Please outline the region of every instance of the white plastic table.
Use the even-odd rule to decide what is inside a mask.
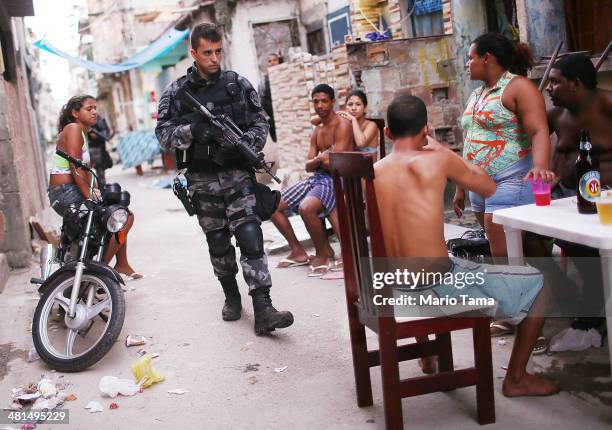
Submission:
[[[598,249],[602,260],[602,268],[608,338],[608,345],[610,360],[612,365],[612,343],[610,339],[612,333],[612,225],[605,226],[600,223],[597,214],[589,215],[579,214],[576,207],[576,197],[571,197],[552,201],[550,206],[537,206],[533,204],[500,210],[493,213],[493,222],[503,225],[506,237],[508,257],[519,264],[524,264],[521,231],[528,231],[592,247]]]

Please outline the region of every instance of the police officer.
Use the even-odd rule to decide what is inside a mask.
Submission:
[[[284,328],[293,324],[293,315],[287,311],[278,312],[273,306],[269,295],[271,280],[263,245],[261,222],[255,211],[254,174],[234,147],[223,138],[223,134],[200,114],[192,110],[182,95],[186,87],[205,106],[215,114],[226,113],[244,132],[243,140],[258,152],[265,144],[269,126],[263,114],[259,97],[248,80],[234,72],[220,69],[223,52],[220,32],[213,24],[198,24],[190,33],[190,53],[195,61],[184,76],[169,84],[159,101],[156,134],[161,146],[166,149],[176,148],[177,168],[187,168],[186,176],[191,201],[197,212],[199,223],[206,236],[214,272],[221,284],[225,295],[222,317],[225,321],[238,320],[241,315],[241,300],[236,278],[238,270],[235,252],[230,240],[233,234],[241,251],[240,263],[253,302],[256,334],[264,334],[277,328]]]

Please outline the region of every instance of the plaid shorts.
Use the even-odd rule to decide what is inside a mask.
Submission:
[[[323,216],[327,216],[332,212],[336,205],[335,193],[333,186],[333,178],[326,172],[316,171],[313,176],[297,183],[281,191],[282,198],[296,215],[299,211],[299,205],[307,196],[313,196],[320,200],[324,208]]]

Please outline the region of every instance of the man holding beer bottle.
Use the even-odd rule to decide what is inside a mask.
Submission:
[[[553,198],[561,198],[577,195],[577,210],[582,213],[595,213],[595,196],[599,195],[600,190],[612,186],[612,91],[597,89],[597,73],[589,57],[582,54],[570,54],[560,59],[553,65],[547,90],[555,107],[548,111],[549,129],[557,134],[558,141],[554,150],[552,165],[559,180],[553,192]],[[599,291],[592,288],[602,284],[598,250],[564,241],[555,242],[564,249],[568,257],[584,257],[574,259],[575,264],[585,284],[583,302],[598,303]],[[577,318],[572,326],[576,328],[586,329],[600,325],[604,318]],[[601,307],[583,305],[583,313],[592,316],[603,315]]]
[[[588,130],[591,144],[590,155],[600,162],[601,188],[612,187],[612,91],[597,89],[597,74],[589,57],[582,54],[570,54],[560,59],[553,65],[547,90],[555,107],[548,111],[549,129],[557,134],[558,142],[555,148],[553,166],[560,181],[555,193],[558,198],[575,195],[578,181],[576,174],[576,160],[578,155],[581,130]]]

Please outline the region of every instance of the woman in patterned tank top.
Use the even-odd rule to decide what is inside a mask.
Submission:
[[[534,84],[525,76],[534,63],[531,51],[524,43],[515,45],[500,33],[487,33],[476,38],[469,49],[467,66],[471,80],[483,81],[484,85],[474,90],[470,97],[461,121],[465,136],[463,157],[469,161],[483,168],[497,184],[496,194],[486,199],[474,193],[470,193],[472,208],[487,234],[493,256],[503,257],[507,256],[505,236],[502,225],[492,223],[492,214],[495,210],[533,203],[533,197],[528,178],[532,177],[552,181],[555,176],[549,168],[550,141],[544,100]],[[457,186],[454,201],[455,212],[460,218],[464,205],[464,191]],[[526,252],[530,248],[526,243]]]

